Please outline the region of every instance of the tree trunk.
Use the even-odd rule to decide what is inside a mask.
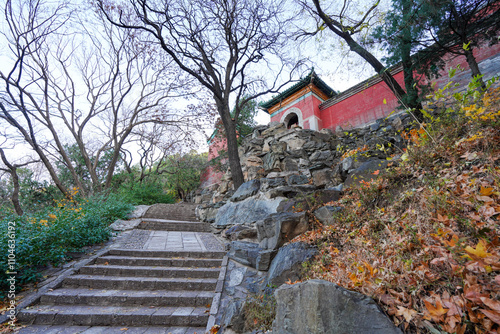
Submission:
[[[12,178],[13,184],[14,189],[11,197],[11,201],[14,207],[15,211],[17,215],[22,216],[24,213],[20,204],[19,199],[19,190],[20,192],[19,178],[17,172],[17,166],[10,164],[5,155],[3,149],[0,148],[0,155],[2,160],[9,170],[9,172]]]
[[[216,99],[218,111],[223,123],[226,134],[227,146],[229,165],[234,186],[235,190],[239,188],[244,182],[244,178],[240,162],[238,151],[238,147],[236,131],[235,124],[231,117],[228,103],[224,103]]]
[[[347,33],[343,33],[341,37],[346,41],[352,51],[356,53],[369,63],[374,69],[389,88],[394,94],[400,102],[406,94],[406,93],[384,65],[374,56],[368,51],[360,45]]]
[[[20,204],[19,199],[19,190],[20,192],[19,178],[16,169],[14,168],[11,173],[12,178],[14,187],[12,197],[11,195],[11,200],[13,204],[14,208],[16,212],[21,217],[24,213]]]
[[[482,75],[479,68],[478,64],[475,58],[471,49],[466,49],[468,50],[464,50],[467,62],[471,70],[471,74],[472,78],[479,77],[478,82],[479,80],[482,89],[486,91],[486,85],[481,76]]]

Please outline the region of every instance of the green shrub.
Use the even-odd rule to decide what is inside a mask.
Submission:
[[[4,298],[8,266],[8,230],[9,222],[15,222],[16,226],[15,233],[16,246],[15,251],[16,258],[17,284],[18,289],[23,284],[36,281],[40,278],[39,269],[51,264],[58,265],[69,259],[68,252],[74,252],[81,251],[83,247],[107,241],[111,235],[109,226],[115,219],[124,218],[134,208],[114,194],[108,197],[98,196],[85,200],[78,201],[65,199],[56,202],[56,208],[48,208],[44,211],[19,217],[12,214],[6,216],[0,220],[0,252],[3,256],[0,260],[0,287],[2,291],[0,298]]]
[[[127,183],[121,186],[118,193],[124,200],[135,205],[150,205],[158,203],[163,203],[172,204],[176,202],[175,196],[170,193],[166,192],[160,182],[145,181],[141,183],[135,183],[131,185]]]

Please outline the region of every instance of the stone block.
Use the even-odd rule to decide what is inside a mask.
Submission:
[[[232,196],[230,200],[234,202],[242,201],[243,200],[254,195],[259,191],[260,187],[260,180],[256,179],[243,183]]]
[[[279,155],[275,153],[270,152],[263,156],[263,168],[264,168],[266,172],[276,171],[280,171],[280,159]]]
[[[331,183],[333,171],[329,168],[324,168],[326,169],[323,169],[312,172],[313,182],[316,187],[321,187]]]
[[[261,220],[257,221],[256,225],[257,229],[259,243],[259,247],[266,250],[275,250],[282,246],[284,243],[289,241],[308,230],[308,223],[305,212],[295,213],[284,212],[271,215]]]
[[[221,228],[232,225],[247,223],[251,223],[264,218],[270,214],[275,213],[283,198],[276,198],[271,200],[267,199],[262,199],[253,197],[249,197],[242,201],[236,202],[230,201],[218,209],[215,219],[215,227]]]
[[[306,244],[301,242],[291,243],[279,249],[277,254],[274,258],[269,269],[265,282],[265,286],[275,286],[277,287],[289,280],[294,281],[302,278],[302,263],[310,259],[317,254],[317,249],[313,248]]]
[[[356,292],[350,291],[330,282],[319,280],[310,280],[305,282],[292,285],[284,285],[275,291],[275,295],[277,303],[277,312],[273,327],[273,334],[322,334],[326,333],[333,334],[355,333],[364,334],[403,334],[380,309],[372,298]]]

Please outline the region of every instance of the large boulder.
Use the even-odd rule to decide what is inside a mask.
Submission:
[[[303,233],[308,230],[308,221],[305,212],[295,213],[283,212],[270,215],[262,220],[256,222],[257,234],[259,242],[259,246],[263,249],[274,250],[279,248],[286,242]]]
[[[243,200],[254,195],[259,191],[260,185],[260,180],[256,179],[244,183],[241,185],[233,195],[230,200],[234,202],[242,201]]]
[[[251,223],[264,218],[273,213],[276,213],[279,205],[284,198],[265,199],[260,199],[255,196],[253,196],[238,202],[234,202],[230,201],[218,209],[215,219],[215,228],[222,228],[231,225],[247,223]]]
[[[294,281],[301,279],[302,265],[303,262],[307,261],[317,254],[317,249],[313,248],[306,244],[301,242],[297,242],[295,243],[291,243],[281,248],[278,253],[274,258],[269,269],[268,275],[265,282],[266,286],[279,286],[289,280]]]
[[[275,295],[277,303],[277,314],[273,326],[273,334],[301,334],[305,333],[312,334],[343,334],[347,333],[366,334],[403,334],[400,330],[390,321],[371,298],[356,292],[350,291],[330,282],[319,280],[310,280],[305,282],[293,285],[284,285],[275,291]]]

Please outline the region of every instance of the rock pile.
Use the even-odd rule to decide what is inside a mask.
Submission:
[[[319,132],[297,128],[288,129],[282,124],[273,124],[257,127],[251,136],[244,139],[239,149],[240,157],[246,182],[234,192],[230,174],[226,173],[220,183],[202,191],[196,197],[198,219],[211,223],[226,238],[230,261],[227,275],[232,278],[226,282],[221,303],[221,309],[233,310],[231,314],[219,315],[219,323],[223,323],[223,333],[230,333],[230,327],[240,333],[241,315],[235,310],[241,310],[246,293],[266,290],[280,285],[289,280],[294,281],[300,278],[302,262],[306,261],[316,254],[316,250],[302,243],[286,244],[291,240],[309,229],[309,218],[304,211],[321,206],[313,212],[315,217],[324,224],[334,224],[333,213],[342,209],[328,204],[339,199],[343,189],[357,182],[377,177],[375,171],[397,163],[405,145],[402,132],[412,127],[409,115],[401,114],[387,119],[383,119],[364,128],[347,131],[337,128],[335,132],[326,129]]]

